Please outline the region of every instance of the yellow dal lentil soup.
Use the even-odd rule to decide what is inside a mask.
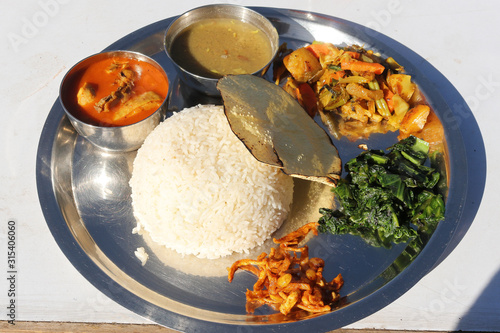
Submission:
[[[228,74],[251,74],[263,68],[272,58],[272,47],[265,33],[253,25],[248,23],[229,18],[219,18],[201,20],[182,31],[174,40],[172,46],[172,58],[184,69],[194,74],[207,77],[218,78]]]

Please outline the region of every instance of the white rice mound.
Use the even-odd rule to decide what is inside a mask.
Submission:
[[[152,240],[184,255],[191,254],[201,258],[214,259],[229,255],[235,252],[241,253],[261,244],[280,227],[289,212],[293,195],[293,180],[278,169],[257,161],[233,133],[224,114],[222,106],[199,105],[174,114],[159,125],[147,138],[137,153],[130,182],[134,214],[138,222],[137,229],[148,232]]]

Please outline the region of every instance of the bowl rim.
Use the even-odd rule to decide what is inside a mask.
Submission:
[[[163,67],[154,59],[140,52],[128,50],[119,49],[117,50],[109,50],[92,54],[82,59],[73,65],[65,74],[59,86],[59,95],[58,99],[66,115],[72,120],[91,128],[97,128],[103,130],[107,130],[120,129],[135,126],[145,121],[154,116],[164,108],[169,98],[169,94],[171,87],[170,81],[167,73]],[[161,72],[167,81],[167,89],[166,96],[161,105],[152,113],[148,116],[132,124],[108,126],[98,125],[87,122],[74,115],[66,106],[64,102],[63,93],[67,80],[73,75],[75,70],[89,62],[94,58],[103,57],[102,59],[106,59],[111,57],[116,54],[116,55],[125,54],[132,55],[135,57],[126,56],[140,61],[144,61],[150,63]]]

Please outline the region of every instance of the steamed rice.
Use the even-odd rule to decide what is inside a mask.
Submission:
[[[278,169],[258,162],[232,132],[225,117],[222,106],[204,106],[200,105],[175,114],[159,125],[147,138],[137,153],[130,182],[132,193],[132,202],[139,229],[146,231],[155,242],[183,254],[192,254],[200,258],[218,258],[236,252],[244,252],[264,242],[284,221],[290,209],[293,193],[293,180]]]

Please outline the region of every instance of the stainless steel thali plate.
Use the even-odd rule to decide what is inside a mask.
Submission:
[[[464,100],[448,80],[420,56],[397,42],[368,28],[337,18],[319,14],[292,10],[259,7],[254,9],[269,18],[280,34],[280,42],[287,42],[290,48],[296,48],[316,40],[331,42],[338,45],[358,44],[395,58],[413,76],[444,125],[448,152],[447,161],[449,181],[446,216],[418,256],[412,257],[405,244],[400,244],[389,249],[373,247],[358,237],[347,235],[320,235],[309,242],[310,254],[326,259],[325,277],[330,279],[341,272],[346,282],[341,292],[346,304],[328,314],[289,319],[260,307],[253,316],[245,313],[245,290],[253,285],[254,278],[243,273],[229,285],[224,268],[232,263],[232,258],[210,261],[181,258],[177,255],[157,248],[145,237],[131,233],[136,223],[132,213],[129,185],[135,152],[119,154],[102,152],[77,135],[65,115],[59,101],[54,103],[41,134],[37,157],[37,184],[40,202],[47,224],[61,249],[73,265],[97,288],[112,299],[134,312],[159,324],[181,331],[217,332],[223,330],[258,331],[321,332],[343,327],[379,310],[399,297],[426,275],[452,251],[471,225],[482,197],[486,172],[485,152],[479,128]],[[136,31],[109,46],[106,50],[131,50],[141,52],[153,58],[163,66],[169,75],[171,86],[169,110],[175,111],[201,103],[221,103],[217,99],[207,98],[185,88],[179,81],[163,49],[164,30],[174,18],[169,18]],[[344,162],[359,154],[358,143],[342,139],[334,141]],[[385,149],[396,141],[396,134],[373,135],[367,142],[371,148]],[[296,216],[315,216],[317,207],[309,207],[299,193],[293,203]],[[134,254],[137,247],[144,247],[150,258],[143,267]],[[297,181],[298,192],[322,194],[305,182]]]

